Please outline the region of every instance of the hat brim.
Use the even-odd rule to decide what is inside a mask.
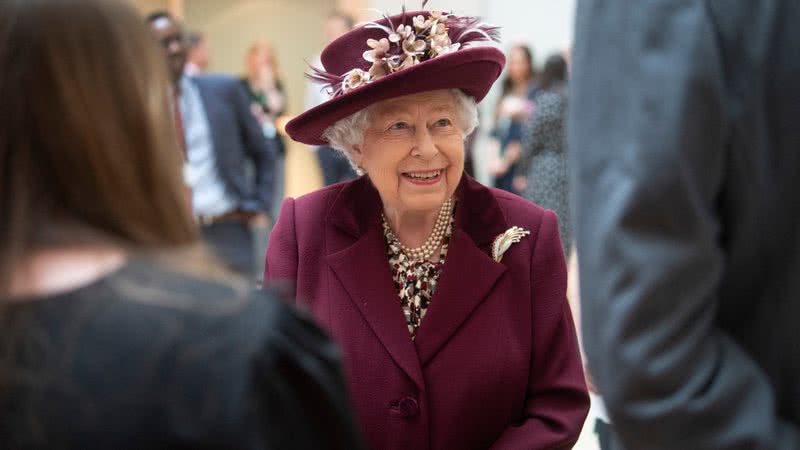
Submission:
[[[293,140],[310,145],[324,145],[328,143],[321,137],[325,130],[336,122],[379,101],[428,91],[458,88],[479,102],[484,98],[502,71],[506,59],[501,51],[494,47],[486,46],[468,48],[437,57],[383,77],[371,83],[362,86],[310,109],[287,123],[286,131]]]

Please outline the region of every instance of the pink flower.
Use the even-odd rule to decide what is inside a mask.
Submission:
[[[389,68],[390,74],[400,70],[402,63],[402,59],[400,55],[395,55],[386,58],[386,63]]]
[[[417,58],[413,55],[407,55],[405,59],[403,61],[398,70],[402,70],[410,67],[418,63],[418,62]]]
[[[345,74],[344,81],[343,79],[342,89],[345,93],[351,90],[355,89],[372,81],[371,78],[370,73],[364,71],[360,69],[353,69]]]
[[[382,77],[390,73],[391,69],[385,59],[376,60],[371,67],[369,71],[369,74],[372,80]]]
[[[403,41],[403,52],[407,55],[414,55],[421,54],[428,47],[424,40],[416,40],[413,36]]]
[[[441,56],[447,54],[452,53],[458,50],[459,50],[461,44],[459,43],[455,43],[447,46],[441,47],[434,50],[436,54],[436,56]]]
[[[415,32],[412,26],[400,24],[397,28],[397,32],[389,35],[389,40],[394,43],[398,43],[402,40],[405,40],[415,36]]]
[[[371,49],[364,52],[363,57],[366,61],[375,63],[374,62],[379,60],[383,58],[389,50],[391,46],[387,38],[383,38],[379,40],[371,39],[367,40],[367,44]]]

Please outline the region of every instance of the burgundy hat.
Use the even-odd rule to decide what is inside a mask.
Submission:
[[[499,49],[485,44],[498,40],[498,28],[481,23],[476,18],[429,11],[419,11],[400,14],[358,27],[328,45],[320,55],[324,69],[311,68],[315,72],[307,76],[313,80],[322,83],[332,98],[287,122],[286,130],[293,140],[312,145],[324,145],[323,132],[334,123],[379,101],[426,91],[457,88],[479,101],[483,99],[500,74],[505,63],[505,57]]]

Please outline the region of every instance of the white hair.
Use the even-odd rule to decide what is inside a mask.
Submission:
[[[365,108],[345,118],[341,119],[326,129],[321,137],[328,142],[330,146],[344,155],[354,169],[360,173],[360,170],[353,161],[351,153],[353,147],[362,143],[365,131],[369,126],[369,108]],[[449,89],[455,101],[457,120],[465,139],[478,127],[478,112],[477,103],[473,97],[467,95],[459,89]]]

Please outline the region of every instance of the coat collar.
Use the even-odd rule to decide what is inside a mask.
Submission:
[[[326,220],[326,242],[328,263],[375,334],[396,362],[420,387],[424,387],[421,368],[437,353],[483,301],[505,271],[505,266],[494,261],[489,255],[489,248],[493,238],[507,229],[507,222],[492,192],[464,174],[457,190],[456,224],[437,291],[419,330],[415,341],[411,341],[397,298],[398,294],[392,282],[381,224],[382,203],[378,194],[366,176],[343,186],[329,209]]]
[[[468,235],[476,246],[481,247],[489,245],[494,238],[508,228],[506,219],[495,197],[489,188],[482,185],[468,175],[464,173],[456,192],[457,203],[456,216],[456,225]],[[382,211],[382,204],[378,193],[366,175],[354,181],[345,184],[332,204],[327,214],[326,222],[353,238],[358,238],[366,233],[370,227],[380,226],[380,215]]]

